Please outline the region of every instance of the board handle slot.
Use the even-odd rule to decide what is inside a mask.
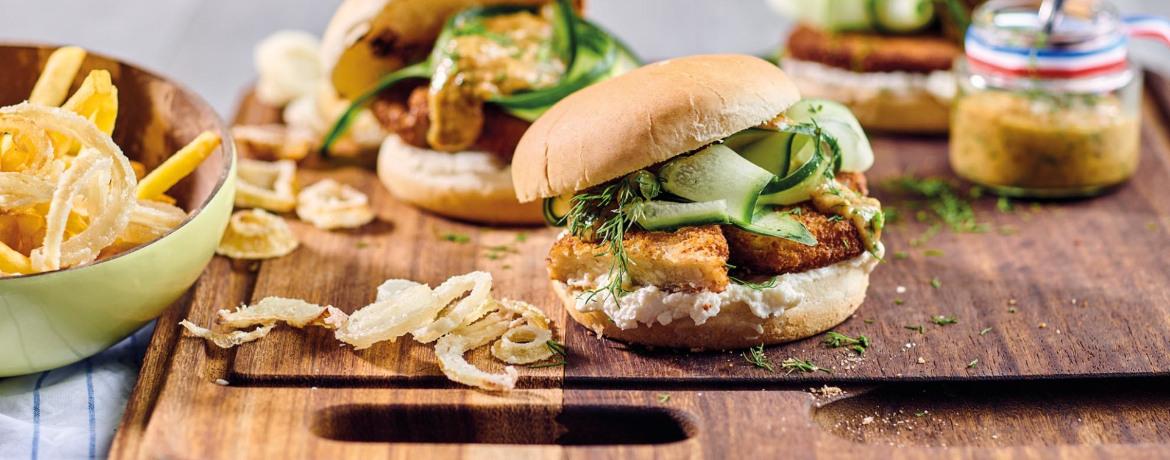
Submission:
[[[618,405],[522,405],[518,404],[477,406],[434,404],[415,405],[405,404],[378,405],[358,404],[327,407],[314,413],[310,419],[310,430],[317,436],[331,440],[353,442],[451,444],[491,444],[580,446],[603,445],[654,445],[681,442],[696,436],[699,430],[698,418],[687,412],[671,408]]]

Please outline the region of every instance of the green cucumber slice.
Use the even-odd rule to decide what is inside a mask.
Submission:
[[[764,190],[765,194],[760,196],[757,200],[758,204],[789,205],[805,201],[811,198],[811,193],[823,182],[827,169],[833,165],[824,153],[820,153],[816,151],[814,138],[801,134],[794,136],[793,143],[799,151],[795,153],[794,157],[804,157],[808,159],[790,174],[773,182]]]
[[[567,223],[566,217],[572,208],[572,194],[568,194],[561,196],[546,198],[543,203],[543,212],[545,220],[549,225],[556,227],[564,227]]]
[[[851,172],[863,172],[869,169],[874,161],[873,150],[864,131],[854,115],[846,106],[833,101],[822,99],[802,99],[785,112],[786,117],[799,124],[815,123],[827,133],[837,139],[842,155],[841,170]]]
[[[776,133],[778,131],[758,128],[749,128],[732,135],[723,140],[723,144],[736,151],[742,154],[745,148],[756,142]]]
[[[712,144],[695,154],[674,159],[660,169],[659,174],[664,190],[685,199],[697,202],[721,200],[726,200],[728,217],[733,221],[750,222],[760,193],[775,176],[745,159],[724,144]]]
[[[785,177],[791,168],[791,144],[795,135],[787,132],[773,131],[765,131],[767,135],[751,143],[740,149],[735,149],[747,160],[778,177]]]
[[[935,18],[934,0],[871,0],[872,15],[876,26],[882,30],[897,33],[909,33],[921,30],[932,24]]]
[[[642,204],[640,214],[637,219],[638,225],[649,231],[672,230],[680,227],[725,224],[729,222],[727,211],[727,203],[723,200],[681,203],[677,202],[649,201]]]
[[[746,231],[762,235],[786,239],[809,246],[815,246],[818,242],[811,234],[806,226],[787,213],[762,209],[755,214],[751,223],[744,225],[736,223],[736,226]]]

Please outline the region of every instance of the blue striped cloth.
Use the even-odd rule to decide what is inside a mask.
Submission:
[[[38,374],[0,379],[0,459],[85,459],[106,458],[113,434],[121,418],[139,372],[146,348],[154,328],[152,323],[117,345],[82,362]]]

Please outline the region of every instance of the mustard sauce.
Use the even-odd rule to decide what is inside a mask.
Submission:
[[[480,136],[483,125],[483,103],[491,98],[554,86],[566,72],[565,63],[554,55],[552,48],[553,24],[548,18],[524,11],[516,13],[491,16],[463,26],[463,33],[457,34],[447,45],[445,56],[438,65],[430,86],[428,143],[437,150],[460,151],[470,147]]]
[[[976,183],[999,188],[1009,194],[1048,197],[1083,195],[1124,182],[1136,172],[1139,155],[1139,119],[1125,110],[1120,100],[1110,95],[1043,95],[1006,91],[986,91],[966,95],[957,100],[953,111],[950,162],[957,175]]]

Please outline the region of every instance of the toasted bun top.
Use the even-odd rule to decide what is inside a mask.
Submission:
[[[370,87],[381,77],[408,64],[424,59],[429,52],[448,18],[462,10],[476,6],[509,5],[544,5],[552,0],[345,0],[335,13],[323,35],[320,57],[322,68],[342,97],[349,100]],[[572,4],[580,11],[584,0],[572,0]]]
[[[776,65],[755,57],[729,54],[687,57],[657,62],[580,90],[557,103],[528,129],[517,147],[513,161],[513,178],[518,198],[523,202],[579,191],[691,151],[740,131],[772,120],[801,98],[796,87]]]

